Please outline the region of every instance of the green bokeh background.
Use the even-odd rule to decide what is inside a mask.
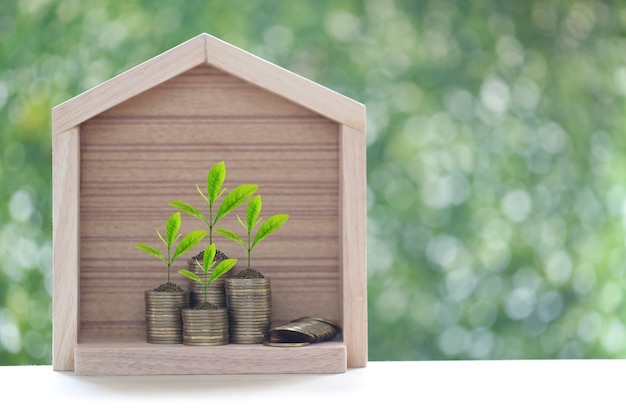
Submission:
[[[528,0],[422,1],[213,1],[7,0],[0,4],[0,365],[51,364],[51,161],[50,108],[200,33],[208,33],[357,100],[367,105],[369,349],[369,360],[589,358],[624,358],[626,351],[624,286],[626,205],[626,156],[624,107],[626,91],[626,4],[615,1]]]

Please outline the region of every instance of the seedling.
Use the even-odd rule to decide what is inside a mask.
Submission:
[[[179,270],[178,272],[182,275],[202,285],[204,290],[204,304],[208,304],[208,289],[210,284],[233,268],[238,261],[237,259],[226,259],[217,264],[214,260],[216,253],[216,249],[215,244],[211,244],[204,250],[203,263],[200,263],[198,259],[194,260],[202,272],[202,277],[188,270]]]
[[[270,217],[260,226],[253,241],[251,237],[252,231],[262,220],[259,216],[262,208],[262,200],[260,194],[251,199],[247,206],[246,213],[246,222],[244,223],[238,215],[239,222],[245,229],[247,236],[247,241],[234,232],[223,228],[215,229],[218,233],[227,238],[244,246],[247,251],[247,257],[248,269],[251,269],[251,251],[257,244],[282,227],[289,217],[287,214],[277,214]]]
[[[192,231],[184,237],[182,239],[175,249],[173,255],[171,252],[174,245],[182,236],[179,232],[181,224],[181,216],[178,211],[169,217],[166,224],[166,234],[165,239],[157,229],[157,234],[160,239],[165,245],[168,252],[164,255],[157,249],[149,245],[140,243],[134,246],[146,253],[160,259],[166,263],[167,267],[167,285],[170,286],[171,268],[172,263],[183,254],[203,240],[207,233],[203,230]]]
[[[254,184],[244,184],[236,187],[225,197],[214,215],[214,211],[217,200],[227,191],[223,186],[226,175],[226,170],[225,163],[223,161],[214,165],[209,171],[207,178],[207,184],[206,195],[197,184],[196,189],[208,205],[209,212],[207,217],[196,207],[183,201],[177,200],[170,202],[171,206],[185,213],[201,220],[207,224],[209,232],[209,243],[213,244],[213,230],[216,224],[225,216],[234,209],[249,199],[258,190],[258,185]]]

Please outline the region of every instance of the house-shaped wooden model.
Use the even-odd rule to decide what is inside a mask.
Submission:
[[[81,375],[289,373],[336,373],[367,364],[365,135],[365,106],[348,98],[206,34],[202,34],[55,107],[52,112],[53,173],[53,370],[72,370]],[[154,288],[166,280],[165,265],[133,248],[136,243],[158,243],[155,231],[164,229],[167,218],[175,211],[168,203],[176,198],[203,207],[195,186],[204,186],[209,168],[221,160],[227,164],[226,188],[245,183],[257,183],[263,200],[262,216],[288,212],[290,219],[282,229],[254,249],[255,265],[272,281],[272,324],[280,324],[305,316],[319,316],[339,322],[343,329],[340,339],[297,348],[281,348],[256,345],[195,346],[146,344],[143,290]],[[215,244],[231,257],[245,259],[245,249],[218,236]],[[206,224],[183,213],[182,232],[205,228]],[[238,230],[239,226],[234,215],[219,226]],[[186,287],[189,281],[181,276],[172,279]]]

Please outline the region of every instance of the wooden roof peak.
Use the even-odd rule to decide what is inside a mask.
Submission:
[[[234,46],[208,34],[203,33],[90,89],[52,109],[52,134],[56,135],[76,126],[119,104],[201,64],[208,64],[222,71],[298,104],[325,117],[363,132],[365,131],[365,106],[358,102]]]

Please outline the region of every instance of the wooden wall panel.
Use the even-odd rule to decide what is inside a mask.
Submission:
[[[365,133],[347,126],[342,126],[340,136],[341,204],[343,208],[341,219],[341,259],[340,263],[343,306],[343,316],[350,319],[344,321],[343,337],[348,349],[348,367],[366,367],[368,356],[367,342],[368,338],[367,313],[367,255],[366,168],[366,156]]]
[[[169,200],[180,199],[204,209],[206,205],[195,190],[195,183],[204,188],[208,170],[214,163],[225,160],[227,169],[226,188],[249,182],[257,183],[263,200],[262,217],[284,212],[292,216],[284,227],[253,250],[253,265],[272,279],[274,322],[283,322],[309,313],[340,321],[342,317],[339,254],[339,126],[285,100],[206,66],[185,73],[86,122],[81,126],[80,249],[81,335],[87,339],[144,337],[143,308],[143,291],[157,286],[166,280],[165,265],[134,248],[140,242],[160,246],[155,230],[163,232],[166,220],[175,210],[168,206]],[[241,259],[237,269],[245,267],[245,249],[215,234],[215,242],[227,255]],[[200,220],[183,215],[183,232],[206,227]],[[218,225],[242,232],[242,228],[232,215]],[[185,267],[186,257],[174,266],[173,271]],[[173,274],[176,282],[187,285],[188,281]],[[245,206],[236,211],[243,215]]]
[[[53,224],[53,344],[52,358],[53,370],[72,370],[74,366],[74,346],[78,337],[79,326],[78,322],[79,276],[79,200],[80,145],[78,128],[74,128],[53,136],[52,140],[53,196],[52,214]]]

